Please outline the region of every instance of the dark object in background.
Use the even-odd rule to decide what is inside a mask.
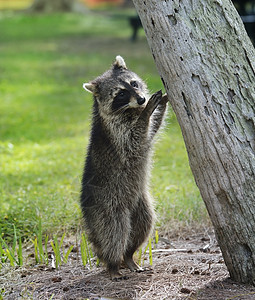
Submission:
[[[255,5],[255,1],[253,0],[233,0],[233,3],[241,16],[245,16],[245,15],[249,14],[249,11],[254,13]]]
[[[253,44],[255,45],[255,14],[253,15],[251,15],[241,16],[242,20],[244,23],[245,28]]]
[[[237,10],[240,15],[243,22],[246,30],[254,45],[255,43],[255,0],[233,0],[233,4],[234,4]]]
[[[135,42],[137,39],[137,35],[139,27],[140,28],[142,28],[142,24],[140,19],[138,15],[137,16],[133,16],[129,17],[129,22],[133,32],[132,31],[131,41]]]

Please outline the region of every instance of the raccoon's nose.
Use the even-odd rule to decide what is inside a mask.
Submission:
[[[140,105],[144,104],[145,102],[145,98],[140,97],[137,99],[137,103]]]

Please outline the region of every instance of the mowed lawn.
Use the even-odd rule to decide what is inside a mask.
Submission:
[[[145,79],[151,91],[155,92],[163,87],[154,65],[144,34],[140,32],[139,40],[135,43],[130,42],[131,31],[128,24],[127,17],[132,11],[115,11],[111,12],[96,12],[85,15],[73,14],[33,15],[5,12],[0,14],[0,225],[0,234],[7,240],[12,238],[14,225],[21,238],[29,238],[36,232],[39,220],[42,220],[43,230],[49,234],[66,231],[73,234],[82,224],[79,202],[80,184],[84,160],[89,134],[92,97],[82,89],[83,82],[89,81],[108,69],[117,54],[125,58],[128,67]],[[207,214],[189,168],[187,156],[180,130],[174,115],[170,109],[166,128],[155,147],[154,166],[152,172],[151,191],[154,196],[158,217],[157,226],[163,229],[170,229],[202,223],[208,220]]]

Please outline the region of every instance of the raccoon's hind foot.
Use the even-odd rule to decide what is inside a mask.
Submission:
[[[125,257],[124,262],[127,266],[132,272],[143,272],[144,270],[144,269],[140,267],[137,263],[134,262],[133,258],[126,258]]]
[[[108,269],[110,276],[111,280],[115,281],[126,280],[128,279],[128,276],[123,275],[119,270],[119,267],[117,266],[108,265]]]
[[[130,278],[127,276],[122,274],[121,272],[117,271],[118,272],[109,271],[111,280],[113,281],[117,281],[126,280]]]

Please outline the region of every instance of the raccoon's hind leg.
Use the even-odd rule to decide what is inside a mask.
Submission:
[[[131,271],[143,271],[143,269],[135,263],[133,259],[133,255],[138,248],[142,245],[149,235],[151,231],[153,223],[154,217],[154,212],[149,202],[146,197],[142,197],[139,201],[138,205],[135,210],[132,214],[131,219],[131,231],[128,246],[124,256],[124,261],[125,263]]]
[[[110,276],[112,280],[126,279],[126,277],[121,274],[119,270],[127,247],[128,242],[128,238],[130,234],[130,214],[128,210],[120,209],[111,207],[111,209],[107,209],[101,210],[100,215],[97,216],[97,220],[100,220],[101,225],[95,224],[97,227],[94,232],[97,232],[97,240],[100,241],[100,255],[102,260],[106,263]]]

